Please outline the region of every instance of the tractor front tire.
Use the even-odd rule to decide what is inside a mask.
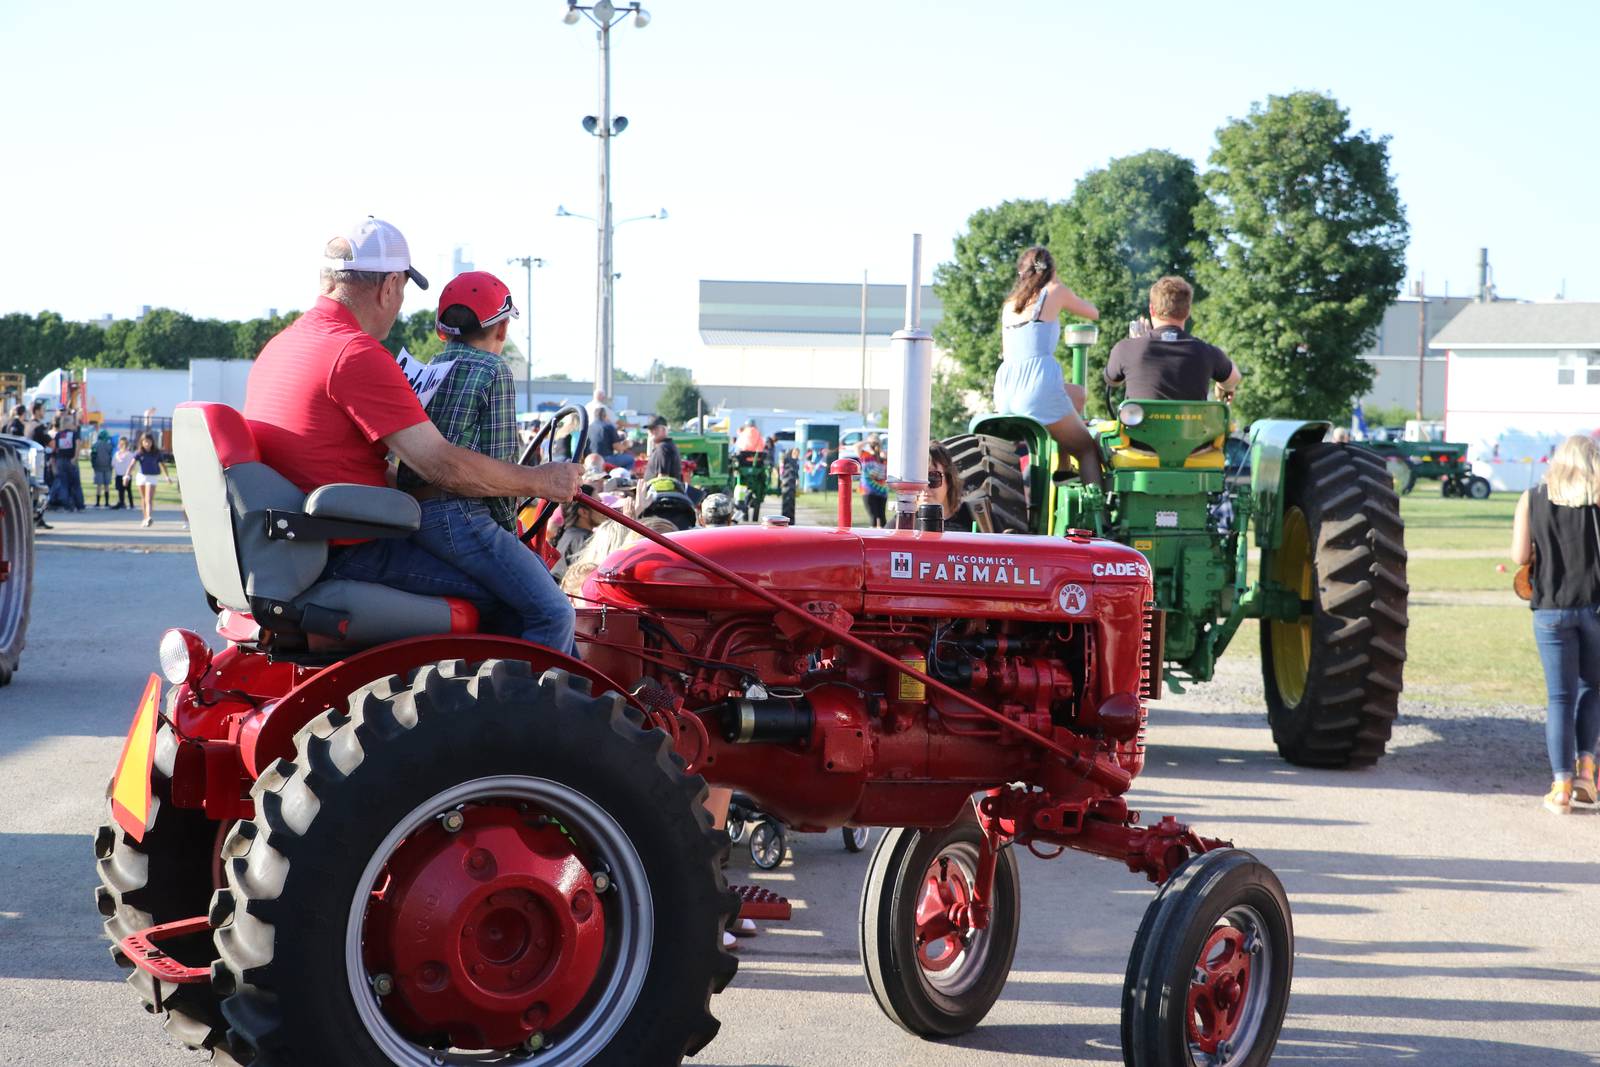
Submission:
[[[8,447],[0,447],[0,687],[9,684],[18,667],[28,627],[33,575],[33,511],[29,485],[20,457]]]
[[[1473,475],[1467,479],[1465,487],[1465,495],[1474,500],[1487,500],[1491,494],[1492,486],[1488,479],[1481,476]]]
[[[234,1046],[255,1067],[385,1067],[443,1062],[447,1047],[482,1049],[517,1062],[534,1051],[541,1066],[673,1065],[704,1047],[719,1031],[708,1002],[732,977],[737,963],[722,947],[722,930],[739,905],[719,873],[728,838],[711,827],[702,779],[688,776],[666,737],[614,692],[593,696],[585,679],[515,661],[450,662],[369,684],[298,732],[295,758],[278,760],[254,785],[256,816],[233,830],[222,850],[228,886],[214,906],[221,961],[215,972]]]
[[[1271,1059],[1288,1005],[1293,965],[1293,921],[1285,892],[1274,873],[1247,851],[1223,849],[1192,857],[1168,879],[1146,910],[1129,957],[1122,998],[1121,1035],[1125,1067],[1189,1067],[1197,1062],[1240,1067],[1265,1067]]]
[[[1021,454],[1016,444],[995,436],[976,434],[963,434],[946,439],[943,444],[950,455],[962,482],[962,501],[975,518],[987,508],[995,533],[1028,533],[1031,529],[1026,478],[1022,470]]]
[[[886,830],[871,857],[863,888],[860,918],[860,943],[868,984],[880,1008],[895,1023],[916,1036],[929,1039],[947,1038],[972,1031],[987,1015],[1006,984],[1017,944],[1021,903],[1018,864],[1012,848],[1002,848],[997,858],[989,922],[983,929],[961,928],[925,936],[926,924],[952,903],[968,903],[977,871],[983,832],[970,812],[951,826],[936,830],[893,828]]]
[[[134,840],[111,816],[108,784],[105,822],[98,831],[94,842],[99,880],[95,899],[115,963],[130,972],[126,980],[150,1013],[161,1015],[166,1032],[189,1048],[209,1052],[216,1063],[234,1064],[225,1044],[226,1026],[220,1013],[219,998],[208,984],[171,984],[135,967],[118,946],[122,939],[149,927],[207,914],[213,891],[213,861],[218,842],[218,826],[199,809],[175,807],[169,797],[179,741],[164,722],[157,731],[151,787],[153,818],[142,842]],[[216,954],[210,937],[197,935],[161,946],[174,958],[190,966],[209,966]]]
[[[1399,503],[1382,458],[1358,446],[1319,444],[1292,452],[1288,469],[1281,545],[1263,563],[1263,569],[1310,608],[1295,621],[1262,620],[1261,628],[1262,665],[1269,721],[1279,753],[1292,764],[1317,767],[1369,766],[1383,755],[1397,714],[1406,654],[1407,607],[1406,552]]]

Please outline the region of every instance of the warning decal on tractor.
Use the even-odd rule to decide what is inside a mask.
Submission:
[[[111,808],[116,821],[135,841],[142,842],[147,827],[151,806],[150,772],[153,764],[159,700],[161,688],[159,676],[152,674],[140,701],[122,753],[112,787]]]
[[[1080,615],[1088,613],[1089,595],[1082,585],[1072,583],[1064,586],[1058,595],[1058,602],[1062,611],[1070,615]]]

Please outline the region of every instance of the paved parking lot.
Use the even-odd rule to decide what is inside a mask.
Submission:
[[[1600,1064],[1600,941],[1600,816],[1549,817],[1536,804],[1542,782],[1506,770],[1527,765],[1444,722],[1414,721],[1402,734],[1403,747],[1375,770],[1360,773],[1306,772],[1278,761],[1252,695],[1254,660],[1247,647],[1227,661],[1221,682],[1166,701],[1153,714],[1151,762],[1132,797],[1149,818],[1170,812],[1256,852],[1281,874],[1294,908],[1298,935],[1293,999],[1275,1063],[1398,1064],[1446,1067],[1570,1067]],[[166,625],[210,626],[189,555],[45,547],[39,553],[33,625],[23,669],[0,703],[0,1064],[178,1067],[201,1060],[172,1046],[127,990],[105,952],[93,903],[92,832],[100,817],[103,786]],[[695,1062],[717,1065],[871,1065],[1022,1064],[1120,1064],[1116,1008],[1129,944],[1152,889],[1115,864],[1081,857],[1023,861],[1023,940],[1010,985],[986,1023],[967,1038],[928,1045],[904,1035],[877,1012],[861,974],[853,930],[865,855],[851,856],[832,835],[797,838],[786,866],[756,879],[796,901],[795,922],[772,926],[744,947],[741,973],[714,1005],[723,1033]],[[1537,753],[1543,740],[1531,726],[1521,742]]]

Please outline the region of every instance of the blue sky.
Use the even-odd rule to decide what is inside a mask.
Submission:
[[[773,3],[659,0],[648,28],[614,30],[614,106],[633,123],[615,142],[615,203],[619,218],[668,208],[670,220],[625,225],[617,234],[618,365],[637,370],[693,352],[698,279],[715,278],[905,281],[910,233],[923,232],[932,271],[972,210],[1014,197],[1066,198],[1081,174],[1113,157],[1161,146],[1203,161],[1217,127],[1271,92],[1331,90],[1359,127],[1391,136],[1392,164],[1411,224],[1410,272],[1426,271],[1429,292],[1469,290],[1478,246],[1488,245],[1503,295],[1600,300],[1600,124],[1593,44],[1600,39],[1600,3],[1010,5],[986,2]],[[322,241],[352,218],[378,213],[403,227],[421,268],[443,280],[454,245],[506,278],[521,301],[525,281],[504,259],[531,252],[550,264],[534,276],[535,368],[585,376],[593,363],[594,228],[553,214],[557,205],[594,214],[596,143],[578,123],[596,109],[597,57],[592,28],[561,24],[562,0],[228,4],[166,0],[155,4],[6,0],[0,4],[0,95],[8,158],[0,182],[0,311],[54,309],[72,317],[133,314],[144,303],[234,319],[311,302]]]

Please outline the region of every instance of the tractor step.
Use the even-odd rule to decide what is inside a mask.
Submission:
[[[154,926],[127,936],[119,942],[119,949],[135,967],[171,984],[198,984],[210,981],[210,967],[188,967],[157,947],[157,943],[195,934],[210,932],[210,919],[203,915],[196,917]]]
[[[729,888],[737,894],[741,901],[740,918],[767,921],[789,921],[792,917],[792,906],[787,899],[763,887],[751,885],[730,885]]]

